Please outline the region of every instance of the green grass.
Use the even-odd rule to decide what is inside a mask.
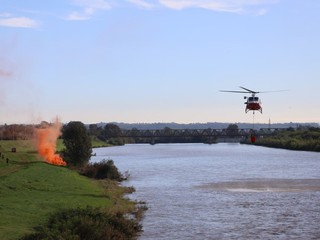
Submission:
[[[108,147],[112,146],[112,145],[104,141],[99,140],[95,138],[92,138],[92,147],[96,148],[101,147]]]
[[[44,160],[40,158],[36,151],[36,147],[35,143],[31,140],[8,140],[6,141],[0,141],[0,150],[1,154],[0,161],[0,177],[17,171],[22,168],[26,164],[34,162],[43,162]],[[16,152],[11,152],[12,148],[16,148]],[[9,164],[6,164],[7,157],[9,160]]]
[[[31,232],[33,227],[38,225],[45,221],[50,214],[60,209],[72,208],[89,206],[106,208],[110,211],[124,212],[134,210],[134,203],[128,201],[122,198],[125,189],[119,187],[116,182],[104,181],[100,182],[92,180],[78,174],[77,172],[64,167],[55,166],[44,163],[36,154],[33,146],[30,141],[0,141],[0,152],[10,159],[7,165],[4,159],[0,159],[0,239],[5,240],[17,239],[27,233]],[[16,147],[18,152],[14,153],[11,152],[11,147]]]

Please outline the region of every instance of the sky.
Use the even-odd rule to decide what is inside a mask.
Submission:
[[[302,0],[63,0],[51,1],[29,0],[0,0],[0,124],[51,122],[57,117],[63,122],[78,121],[85,123],[112,122],[141,123],[168,122],[186,123],[227,122],[233,123],[240,122],[278,123],[285,122],[320,122],[320,1]],[[262,102],[263,114],[250,112],[245,114],[244,94],[220,92],[220,90],[240,90],[239,85],[257,91],[286,91],[258,94]]]

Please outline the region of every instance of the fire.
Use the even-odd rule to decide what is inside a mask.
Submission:
[[[61,134],[61,124],[56,119],[55,123],[51,124],[47,124],[41,128],[36,130],[37,143],[37,147],[39,155],[45,158],[46,162],[50,163],[50,164],[66,166],[66,162],[61,158],[59,154],[56,154],[56,142],[58,138]]]

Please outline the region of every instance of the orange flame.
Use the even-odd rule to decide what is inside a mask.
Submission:
[[[37,142],[37,146],[39,155],[45,158],[46,162],[51,164],[65,166],[66,162],[60,157],[60,155],[55,153],[56,151],[56,142],[58,138],[61,134],[61,124],[56,120],[57,121],[53,124],[47,125],[40,129],[36,129]]]

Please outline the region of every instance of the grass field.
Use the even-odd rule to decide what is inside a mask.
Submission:
[[[0,239],[5,240],[17,239],[27,233],[31,232],[32,227],[36,226],[46,220],[49,214],[61,209],[91,206],[104,207],[111,211],[126,212],[134,209],[134,203],[128,201],[122,198],[126,189],[119,187],[116,183],[109,181],[95,181],[80,175],[75,171],[71,170],[66,167],[61,167],[47,164],[40,158],[39,158],[31,141],[0,141],[0,153],[5,157],[0,159]],[[16,148],[16,153],[11,151],[13,147]],[[10,160],[6,164],[6,158]]]

